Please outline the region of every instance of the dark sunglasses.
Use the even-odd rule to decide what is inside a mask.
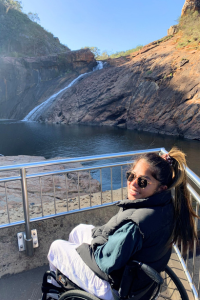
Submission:
[[[137,179],[137,183],[139,187],[144,189],[145,188],[146,188],[149,182],[148,183],[147,179],[141,176],[137,177],[136,174],[135,174],[131,172],[127,172],[126,175],[127,180],[130,182],[131,182],[135,179]]]

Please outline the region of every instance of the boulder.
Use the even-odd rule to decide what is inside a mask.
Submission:
[[[173,35],[177,33],[178,31],[178,25],[174,25],[172,26],[168,29],[167,33],[168,37],[169,35]]]

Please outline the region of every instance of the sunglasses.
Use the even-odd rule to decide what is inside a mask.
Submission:
[[[139,187],[143,189],[146,188],[149,182],[148,183],[147,179],[141,176],[137,177],[136,174],[135,174],[131,172],[127,172],[126,175],[127,180],[130,182],[131,182],[135,179],[137,179],[137,183]]]

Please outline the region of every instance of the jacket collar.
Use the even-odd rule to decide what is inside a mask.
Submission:
[[[124,209],[135,208],[145,208],[157,206],[162,206],[166,205],[171,202],[172,199],[171,192],[170,190],[168,190],[158,193],[155,194],[149,197],[144,199],[130,200],[123,200],[116,204],[120,207],[123,207]]]

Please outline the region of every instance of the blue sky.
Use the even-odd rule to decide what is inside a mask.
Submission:
[[[96,46],[102,51],[106,50],[110,54],[119,51],[124,51],[135,47],[138,45],[144,45],[167,35],[167,29],[172,25],[176,24],[176,21],[180,15],[185,0],[95,0],[21,0],[23,8],[23,12],[28,13],[28,12],[37,13],[40,19],[40,25],[60,39],[60,42],[67,45],[72,50],[76,50],[86,46]]]

